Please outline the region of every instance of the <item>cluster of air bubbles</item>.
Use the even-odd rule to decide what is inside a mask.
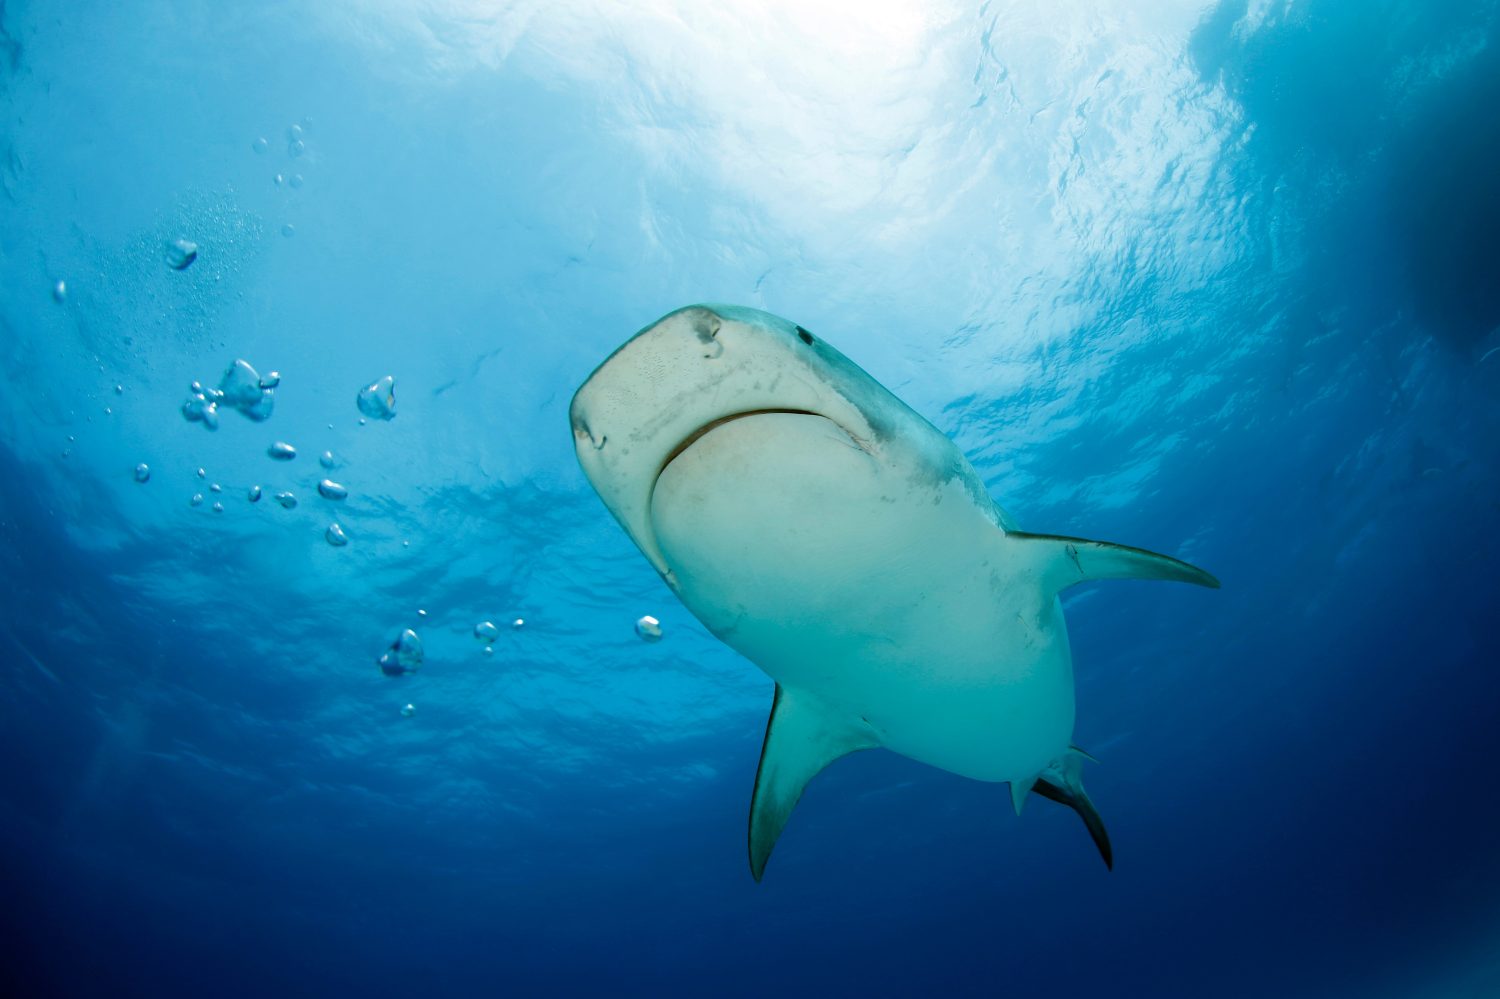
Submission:
[[[286,154],[289,159],[296,160],[302,158],[307,151],[305,131],[312,123],[310,118],[303,118],[301,122],[288,126],[286,133]],[[286,172],[278,171],[273,174],[274,186],[301,189],[304,184],[304,176],[298,172]],[[256,138],[250,145],[255,154],[264,154],[269,151],[271,143],[265,136]],[[295,225],[289,222],[281,226],[281,232],[284,237],[290,238],[296,233]]]
[[[360,412],[371,419],[390,420],[396,415],[396,400],[394,394],[394,376],[387,375],[361,389],[357,397],[357,405]]]
[[[253,421],[261,422],[270,418],[274,408],[274,391],[279,384],[280,375],[273,371],[262,378],[246,360],[238,359],[226,369],[217,388],[207,387],[196,381],[191,384],[189,398],[183,403],[182,413],[189,422],[201,422],[210,430],[216,430],[219,424],[219,411],[221,407],[237,410]]]
[[[296,449],[289,443],[282,441],[276,441],[268,447],[268,454],[272,459],[280,461],[292,461],[296,456]]]
[[[635,630],[638,636],[644,641],[651,643],[659,641],[664,635],[658,619],[650,615],[645,615],[638,619],[635,625]]]
[[[399,676],[420,670],[423,660],[422,644],[416,632],[411,629],[404,629],[377,661],[382,673],[388,676]]]
[[[198,258],[198,245],[190,240],[179,238],[167,244],[165,251],[165,257],[168,264],[175,270],[181,271],[186,269]]]
[[[325,539],[329,545],[336,547],[342,547],[348,545],[348,538],[342,528],[337,522],[332,522],[325,531]]]

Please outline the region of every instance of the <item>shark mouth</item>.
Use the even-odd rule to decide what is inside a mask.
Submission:
[[[695,430],[679,443],[673,449],[666,457],[656,475],[658,481],[666,468],[690,447],[710,432],[737,420],[764,415],[781,414],[814,416],[827,419],[820,414],[801,409],[784,409],[779,408],[753,410],[727,415],[711,421]]]

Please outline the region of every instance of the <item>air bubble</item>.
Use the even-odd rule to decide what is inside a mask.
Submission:
[[[327,499],[337,501],[345,499],[348,494],[348,490],[340,484],[328,479],[319,481],[317,488],[320,495]]]
[[[222,513],[224,509],[222,502],[216,500],[212,505],[212,510],[216,513]]]
[[[263,154],[269,149],[269,141],[264,137],[258,137],[252,143],[252,150],[258,154]]]
[[[637,620],[635,627],[636,632],[642,640],[653,643],[659,641],[663,634],[659,620],[652,616],[646,615]]]
[[[145,483],[149,481],[151,474],[149,466],[145,463],[139,463],[134,470],[134,478],[137,483]]]
[[[203,495],[200,493],[195,493],[190,500],[190,505],[195,507],[201,505],[204,499]]]
[[[218,429],[219,421],[217,410],[217,403],[209,399],[203,394],[195,392],[182,404],[181,411],[185,419],[189,422],[202,422],[210,431]]]
[[[305,144],[301,139],[296,139],[288,143],[288,155],[294,157],[300,157],[305,150]]]
[[[513,620],[512,625],[513,630],[521,630],[525,625],[525,620],[519,617]]]
[[[268,454],[272,459],[280,461],[289,461],[294,459],[296,455],[296,451],[294,447],[288,443],[281,441],[276,441],[268,449]]]
[[[206,479],[206,470],[200,466],[196,471],[196,476],[200,479]]]
[[[289,491],[278,492],[274,497],[278,504],[287,509],[292,509],[296,507],[298,502],[294,494]]]
[[[257,484],[251,486],[247,492],[247,498],[250,503],[258,503],[262,497],[262,487]]]
[[[211,493],[221,493],[222,491],[221,485],[218,483],[212,483],[209,488]]]
[[[391,374],[379,379],[362,389],[357,395],[357,404],[359,411],[371,418],[385,420],[393,419],[395,415],[394,378]]]
[[[325,538],[328,544],[335,547],[341,547],[348,544],[348,539],[344,531],[338,523],[334,522],[329,525],[325,532]]]
[[[52,291],[52,295],[55,301],[59,303],[65,302],[67,297],[68,292],[66,282],[62,280],[58,280],[54,285]]]
[[[185,239],[177,239],[166,245],[165,256],[166,260],[173,269],[180,271],[185,270],[198,258],[198,247],[196,243]]]
[[[483,621],[476,625],[473,631],[475,638],[486,643],[493,643],[498,637],[499,631],[495,624],[490,621]]]
[[[387,651],[378,658],[377,663],[384,674],[390,676],[398,676],[419,670],[423,662],[423,650],[421,641],[413,629],[404,629],[391,644]]]
[[[304,177],[300,174],[293,174],[288,181],[290,187],[294,189],[300,189],[304,183]]]
[[[330,450],[326,450],[319,456],[319,461],[322,467],[326,469],[332,469],[335,465],[335,459],[333,454]]]
[[[413,703],[407,703],[399,710],[402,717],[410,718],[416,713],[416,709]]]

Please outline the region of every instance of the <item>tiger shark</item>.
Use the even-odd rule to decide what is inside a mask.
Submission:
[[[1108,578],[1163,579],[1218,588],[1210,573],[1164,554],[1094,540],[1023,532],[990,496],[977,472],[952,441],[828,343],[785,319],[746,306],[700,305],[679,309],[640,331],[608,357],[579,388],[569,409],[575,448],[584,473],[613,516],[683,604],[716,636],[776,682],[749,815],[749,861],[756,882],[807,783],[834,760],[874,746],[980,781],[1007,783],[1017,815],[1030,792],[1068,806],[1081,817],[1108,868],[1113,861],[1108,834],[1080,779],[1083,752],[1071,744],[1076,711],[1071,656],[1059,594],[1073,584]]]

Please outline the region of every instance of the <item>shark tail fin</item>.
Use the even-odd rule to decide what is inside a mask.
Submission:
[[[1176,558],[1142,549],[1105,542],[1063,536],[1007,532],[1006,538],[1025,543],[1036,559],[1043,584],[1055,594],[1080,582],[1103,579],[1147,579],[1185,582],[1216,589],[1220,587],[1220,581],[1208,572]]]
[[[879,741],[863,721],[851,722],[835,716],[815,697],[777,685],[755,782],[749,818],[749,857],[752,876],[759,883],[773,848],[808,782],[832,762],[855,751],[875,747]]]
[[[1081,780],[1081,760],[1094,758],[1073,746],[1063,758],[1052,765],[1037,778],[1030,791],[1049,800],[1065,805],[1075,811],[1083,821],[1107,868],[1112,871],[1113,863],[1112,848],[1102,818],[1084,789]]]

